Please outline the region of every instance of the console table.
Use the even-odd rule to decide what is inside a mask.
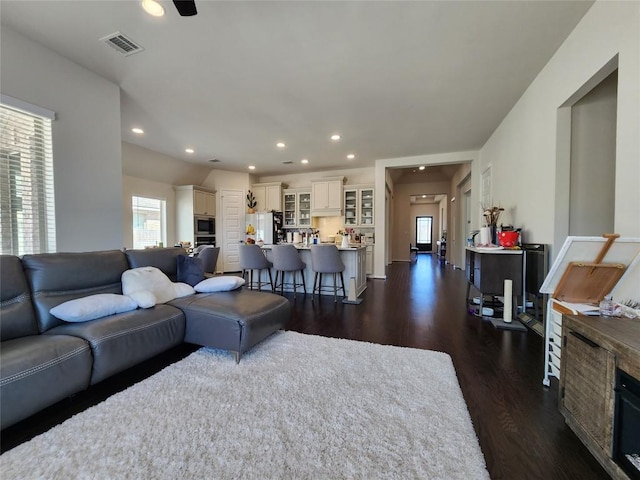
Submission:
[[[562,315],[562,351],[558,406],[566,422],[609,474],[615,479],[639,478],[640,470],[625,459],[625,453],[637,452],[640,441],[638,436],[640,421],[640,412],[637,405],[625,409],[629,403],[620,393],[620,371],[635,379],[640,379],[640,321],[624,318],[591,317],[574,315]],[[620,431],[619,427],[628,428],[630,431]],[[621,408],[625,411],[615,412]]]
[[[523,251],[518,249],[484,249],[473,247],[466,247],[466,265],[465,274],[468,281],[466,299],[469,300],[470,288],[473,284],[480,293],[480,316],[482,316],[483,302],[484,295],[503,295],[504,279],[511,279],[513,283],[513,297],[522,296],[524,301],[523,284]],[[513,304],[517,306],[517,302]]]

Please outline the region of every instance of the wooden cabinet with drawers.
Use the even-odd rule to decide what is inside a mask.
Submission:
[[[636,379],[640,377],[640,322],[631,319],[610,317],[595,317],[575,315],[562,315],[562,347],[558,406],[567,423],[594,456],[614,479],[625,479],[629,478],[613,459],[614,453],[614,435],[616,371],[621,371]]]

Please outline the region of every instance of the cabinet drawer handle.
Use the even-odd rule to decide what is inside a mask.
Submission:
[[[596,343],[584,336],[579,333],[574,331],[570,331],[570,334],[588,345],[593,348],[599,348],[600,346]]]

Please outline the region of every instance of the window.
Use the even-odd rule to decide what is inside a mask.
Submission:
[[[166,201],[157,199],[133,196],[132,201],[133,225],[133,248],[138,249],[156,246],[163,246],[166,240]]]
[[[54,252],[56,248],[51,121],[55,116],[54,112],[24,103],[16,99],[2,95],[0,103],[0,226],[1,242],[0,253],[18,255],[37,253]]]
[[[417,216],[416,219],[416,244],[419,249],[423,249],[430,250],[432,243],[432,226],[433,218],[430,216]]]

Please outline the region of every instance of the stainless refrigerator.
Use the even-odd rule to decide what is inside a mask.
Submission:
[[[256,242],[262,240],[266,245],[277,244],[282,240],[282,213],[278,212],[259,212],[257,213],[247,215],[247,224],[252,224],[255,230],[254,238]]]

